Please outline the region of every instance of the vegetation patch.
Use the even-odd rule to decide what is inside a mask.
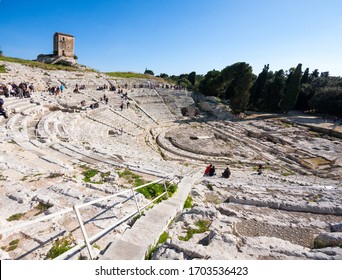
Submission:
[[[73,243],[74,239],[71,235],[71,234],[67,236],[60,239],[57,239],[53,246],[52,247],[48,252],[46,258],[47,259],[53,259],[57,257],[67,251],[73,247],[74,247]]]
[[[206,185],[207,188],[211,191],[213,191],[213,187],[214,185],[208,182]]]
[[[34,208],[39,211],[34,215],[36,216],[40,215],[40,214],[45,212],[47,210],[53,206],[53,205],[49,203],[45,203],[39,202],[39,204]]]
[[[5,251],[11,251],[15,250],[18,246],[19,242],[19,239],[15,239],[11,241],[8,245],[9,246],[2,246],[1,249]]]
[[[7,73],[5,66],[6,65],[0,65],[0,73]]]
[[[80,70],[76,67],[59,64],[48,64],[41,62],[29,60],[18,58],[8,57],[4,56],[0,56],[0,61],[3,61],[17,63],[27,66],[40,68],[46,70],[57,70],[76,71],[80,72],[83,71],[93,72],[96,71],[92,69]]]
[[[10,216],[10,217],[5,220],[9,221],[16,221],[21,219],[24,215],[24,213],[17,213]]]
[[[99,170],[93,169],[85,169],[82,173],[83,177],[84,175],[83,181],[86,182],[94,184],[102,184],[104,183],[104,179],[110,175],[110,172],[100,172]],[[97,181],[92,180],[92,178],[99,174],[101,178],[101,180]]]
[[[51,173],[46,177],[50,179],[61,177],[63,176],[63,173],[53,172]]]
[[[165,188],[163,183],[155,183],[150,185],[149,185],[139,189],[137,191],[145,196],[145,198],[152,200],[161,195],[165,192]],[[167,190],[167,196],[166,194],[158,199],[155,203],[158,203],[163,200],[167,199],[167,197],[171,197],[176,191],[177,190],[177,186],[168,182],[164,182]]]
[[[131,184],[135,187],[137,187],[147,183],[147,181],[143,180],[141,176],[137,174],[134,173],[128,169],[125,169],[125,170],[121,172],[117,172],[117,173],[120,178],[124,178],[127,182]]]
[[[167,232],[163,232],[160,236],[158,241],[156,245],[151,247],[150,248],[146,254],[145,259],[146,260],[151,260],[153,255],[153,254],[158,246],[165,243],[169,237],[169,234]]]
[[[164,193],[165,191],[164,183],[153,183],[153,184],[143,187],[137,190],[137,191],[145,196],[145,198],[152,200]],[[117,172],[120,178],[123,178],[134,187],[138,187],[148,183],[150,182],[144,180],[140,175],[136,174],[131,171],[127,169],[125,169],[125,170],[121,172],[119,171]],[[167,194],[169,197],[173,195],[173,193],[175,193],[177,189],[177,185],[171,183],[166,181],[165,185],[167,189]],[[156,202],[157,203],[165,199],[168,199],[166,195],[158,199]]]
[[[188,209],[193,207],[193,200],[191,196],[188,196],[185,202],[183,207],[184,209]]]
[[[124,78],[134,78],[149,79],[153,79],[159,81],[164,81],[161,78],[155,77],[151,75],[138,73],[132,72],[107,72],[106,74],[113,77]]]
[[[193,236],[195,234],[197,234],[205,232],[209,230],[210,220],[200,220],[195,223],[195,225],[199,228],[188,228],[185,236],[179,236],[178,239],[182,241],[186,241],[190,240]]]

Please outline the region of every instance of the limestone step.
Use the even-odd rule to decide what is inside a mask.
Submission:
[[[130,230],[126,230],[120,239],[115,239],[99,257],[100,260],[143,260],[150,247],[156,244],[160,236],[167,227],[170,222],[183,207],[185,201],[192,187],[198,179],[202,177],[202,172],[198,171],[196,173],[190,176],[184,177],[178,185],[177,191],[171,198],[156,205],[151,209],[146,212],[146,214],[138,219]]]

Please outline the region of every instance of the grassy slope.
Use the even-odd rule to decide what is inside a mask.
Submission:
[[[162,82],[163,80],[163,79],[149,75],[139,73],[129,72],[107,72],[106,74],[112,77],[123,78],[132,78],[147,79],[151,79],[156,80]]]
[[[77,71],[95,71],[93,70],[81,70],[77,68],[70,66],[58,65],[48,64],[36,61],[28,60],[17,58],[8,57],[4,56],[0,56],[0,62],[2,61],[18,63],[25,65],[25,66],[34,67],[40,68],[46,70],[56,70]],[[161,82],[165,81],[164,80],[160,78],[149,75],[131,72],[108,72],[104,74],[106,74],[109,76],[113,77],[122,78],[131,78],[148,79],[152,79]],[[0,65],[0,73],[6,73],[6,70],[4,66]]]
[[[7,72],[4,65],[0,65],[0,73],[7,73]]]
[[[28,60],[17,58],[8,57],[4,56],[0,56],[0,61],[11,62],[23,64],[23,65],[31,67],[35,67],[40,68],[46,70],[57,70],[76,71],[80,71],[78,68],[70,66],[58,65],[48,64],[36,61]]]

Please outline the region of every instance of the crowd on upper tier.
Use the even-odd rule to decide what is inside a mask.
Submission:
[[[33,84],[29,84],[24,82],[21,82],[18,86],[16,83],[12,82],[13,83],[4,84],[0,85],[0,95],[4,95],[5,97],[16,96],[14,97],[24,98],[28,98],[30,97],[32,92],[34,92],[34,88]]]

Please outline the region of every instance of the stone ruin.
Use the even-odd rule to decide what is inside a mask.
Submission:
[[[40,62],[48,63],[49,64],[55,64],[74,65],[76,64],[75,52],[74,51],[75,39],[73,35],[66,34],[58,32],[56,32],[53,37],[53,54],[42,54],[38,55],[36,60]]]
[[[216,118],[212,112],[216,107],[219,116],[231,114],[222,106],[211,105],[209,114],[200,108],[193,116],[184,116],[181,109],[187,107],[196,108],[193,96],[186,91],[160,88],[155,80],[117,79],[95,72],[48,71],[5,62],[8,73],[0,75],[1,82],[31,81],[37,88],[31,99],[19,99],[12,97],[5,99],[5,105],[10,113],[9,120],[1,119],[0,142],[0,186],[2,211],[0,217],[1,230],[64,210],[76,205],[125,190],[131,183],[118,175],[127,167],[147,180],[152,180],[168,175],[191,177],[194,173],[199,174],[189,194],[193,201],[191,208],[181,210],[166,230],[169,237],[165,243],[156,247],[152,259],[342,259],[341,239],[342,207],[342,142],[340,138],[317,132],[314,126],[308,127],[297,117],[285,116],[251,115],[240,121]],[[83,238],[75,216],[69,212],[59,218],[17,231],[0,234],[1,259],[45,259],[57,239],[70,238],[72,245],[80,244]],[[134,209],[134,202],[123,196],[127,203],[117,200],[97,203],[89,207],[83,213],[89,235],[95,234]],[[96,242],[97,254],[105,254],[105,249],[112,240],[116,240],[128,229],[134,229],[134,224],[128,220]],[[104,85],[113,85],[126,91],[131,105],[121,110],[122,96],[107,89],[97,90]],[[45,92],[48,85],[65,85],[66,89],[59,97]],[[213,177],[202,177],[204,169],[210,162],[216,166],[217,175]],[[198,222],[203,222],[206,226],[186,241],[189,228],[198,229]],[[90,169],[99,171],[89,182],[84,181],[84,172]],[[227,179],[219,177],[226,166],[231,168],[231,177]],[[261,163],[265,168],[263,174],[258,176],[255,167]],[[76,84],[85,86],[78,94],[73,92]],[[330,123],[317,122],[319,127],[333,127]],[[100,100],[105,93],[109,98],[108,104]],[[99,109],[89,109],[94,102],[99,102]],[[147,201],[145,197],[138,195],[139,202]],[[84,249],[75,259],[86,254]]]

